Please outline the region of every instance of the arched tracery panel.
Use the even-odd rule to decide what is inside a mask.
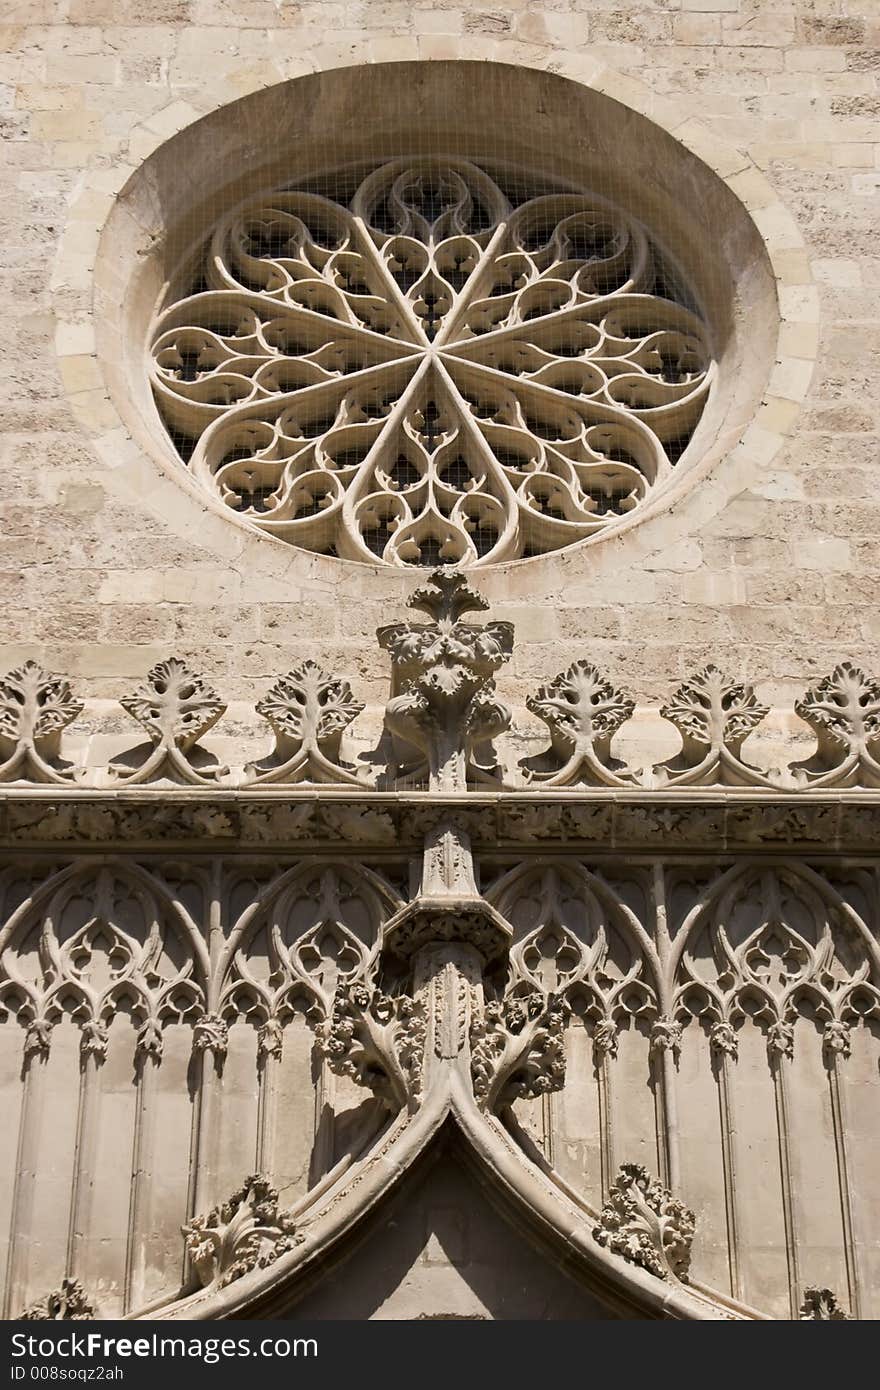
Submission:
[[[193,1102],[186,1085],[193,1026],[206,1007],[208,955],[197,925],[167,885],[137,867],[98,863],[60,871],[11,911],[0,934],[0,994],[7,1024],[0,1031],[4,1076],[17,1077],[16,1150],[10,1154],[5,1306],[9,1316],[72,1271],[102,1295],[108,1313],[121,1312],[155,1288],[175,1283],[173,1252],[180,1247],[175,1223],[186,1206]],[[154,1172],[158,1154],[162,1156],[162,1203],[156,1203]]]
[[[879,1129],[870,1108],[860,1104],[866,1081],[876,1084],[880,1045],[880,999],[877,946],[864,919],[826,880],[802,866],[768,865],[728,873],[686,916],[676,942],[675,1013],[683,1026],[679,1077],[682,1184],[688,1199],[705,1213],[694,1261],[706,1278],[727,1279],[732,1292],[782,1317],[795,1314],[807,1285],[845,1289],[855,1315],[876,1316],[876,1245],[863,1228],[871,1201],[857,1189],[866,1180]]]
[[[0,939],[0,1078],[7,1122],[0,1142],[5,1163],[1,1208],[6,1315],[12,1316],[68,1275],[84,1283],[102,1316],[118,1315],[175,1292],[188,1276],[180,1227],[190,1217],[226,1195],[257,1167],[271,1176],[289,1203],[374,1133],[384,1120],[380,1106],[315,1062],[312,1026],[328,1014],[337,982],[373,964],[383,921],[400,903],[389,883],[357,866],[306,861],[280,874],[273,866],[234,868],[166,863],[154,871],[126,861],[90,861],[29,880],[21,873],[0,881],[4,922]]]
[[[624,885],[598,878],[570,859],[514,869],[491,889],[491,901],[512,924],[511,971],[514,978],[551,992],[564,992],[572,1011],[566,1038],[566,1082],[561,1094],[518,1103],[517,1111],[536,1133],[555,1168],[595,1205],[601,1205],[620,1161],[643,1161],[655,1170],[664,1166],[663,1145],[658,1136],[658,1105],[651,1056],[652,1027],[662,1012],[657,953],[630,901],[640,904],[644,916],[646,885],[636,875]]]
[[[331,1167],[351,1153],[383,1123],[382,1107],[343,1077],[336,1077],[315,1057],[313,1026],[329,1016],[337,984],[373,967],[378,952],[382,922],[400,905],[393,888],[382,877],[356,865],[308,861],[278,878],[269,889],[250,898],[239,876],[229,884],[229,897],[247,903],[232,926],[217,969],[216,1008],[227,1042],[222,1091],[213,1120],[218,1129],[206,1148],[216,1159],[200,1198],[202,1205],[236,1186],[253,1167],[269,1175],[288,1203],[300,1196]],[[209,1070],[207,1088],[216,1089]]]

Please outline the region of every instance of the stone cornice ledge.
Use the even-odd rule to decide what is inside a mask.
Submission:
[[[785,793],[766,790],[719,788],[660,791],[597,789],[566,791],[440,793],[301,788],[178,788],[136,787],[111,791],[53,787],[0,789],[0,846],[12,849],[66,846],[89,849],[140,846],[147,850],[173,845],[201,852],[266,848],[317,851],[348,845],[375,852],[421,847],[425,833],[450,813],[479,850],[570,844],[600,851],[628,849],[700,852],[810,849],[830,853],[862,853],[880,850],[880,790],[855,790]]]

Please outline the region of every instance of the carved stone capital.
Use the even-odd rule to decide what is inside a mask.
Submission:
[[[273,1016],[266,1019],[259,1028],[257,1037],[258,1055],[262,1061],[270,1057],[281,1058],[283,1050],[283,1028],[280,1020]]]
[[[102,1021],[89,1019],[84,1022],[82,1026],[80,1041],[80,1052],[83,1059],[91,1057],[97,1062],[105,1061],[109,1040],[108,1029]]]
[[[217,1061],[221,1060],[225,1057],[228,1047],[228,1025],[225,1019],[217,1014],[206,1014],[195,1021],[193,1033],[193,1047],[198,1052],[211,1051]]]
[[[27,1025],[24,1041],[24,1054],[26,1058],[35,1057],[47,1058],[50,1053],[53,1024],[48,1020],[42,1018],[31,1020]]]
[[[784,1019],[775,1020],[769,1025],[767,1033],[767,1047],[771,1060],[777,1060],[783,1057],[790,1059],[794,1056],[794,1025],[790,1020]]]
[[[618,1052],[619,1032],[617,1023],[612,1019],[600,1019],[595,1025],[593,1032],[593,1042],[594,1048],[600,1057],[616,1057]]]
[[[161,1060],[164,1048],[164,1036],[158,1020],[148,1017],[142,1024],[137,1034],[136,1047],[138,1054],[144,1057],[150,1056],[157,1062]]]
[[[840,1020],[833,1019],[826,1022],[823,1032],[823,1046],[826,1056],[830,1059],[836,1056],[846,1059],[851,1055],[851,1029],[849,1024]]]
[[[736,1060],[738,1053],[738,1038],[736,1032],[731,1023],[721,1020],[712,1024],[709,1035],[710,1046],[714,1053],[726,1055],[732,1060]]]
[[[680,1053],[682,1038],[682,1024],[675,1019],[667,1017],[662,1017],[655,1020],[651,1027],[650,1038],[650,1047],[653,1052],[669,1051],[676,1059]]]
[[[672,1278],[686,1282],[695,1227],[695,1214],[676,1198],[640,1164],[622,1164],[592,1234],[599,1243],[631,1263],[641,1266],[662,1279]]]

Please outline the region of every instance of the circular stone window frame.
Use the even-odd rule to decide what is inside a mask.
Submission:
[[[818,347],[818,296],[804,242],[792,217],[747,150],[735,149],[717,138],[681,104],[659,97],[643,83],[616,74],[590,56],[550,49],[523,63],[520,43],[502,41],[444,40],[439,52],[434,41],[368,41],[368,62],[352,65],[350,47],[323,47],[277,69],[280,83],[239,83],[238,100],[314,74],[352,72],[397,62],[491,63],[527,73],[553,74],[621,105],[621,118],[644,117],[715,174],[745,211],[760,240],[776,289],[778,329],[763,390],[752,390],[752,407],[723,442],[694,461],[657,495],[606,531],[541,556],[498,563],[479,570],[481,587],[490,600],[510,598],[512,572],[526,566],[528,596],[539,598],[588,570],[591,577],[614,573],[691,536],[762,475],[794,429],[810,385]],[[88,169],[69,211],[52,278],[57,320],[56,349],[71,410],[107,469],[110,487],[122,500],[139,501],[167,522],[170,532],[207,550],[237,570],[257,576],[262,585],[281,580],[285,598],[306,597],[317,585],[359,592],[365,572],[376,578],[376,595],[408,589],[421,569],[341,559],[300,549],[260,532],[202,491],[167,444],[157,410],[152,436],[146,424],[150,416],[131,401],[119,371],[122,343],[107,326],[130,292],[130,269],[154,249],[164,233],[162,211],[149,177],[151,156],[183,133],[207,156],[211,114],[238,104],[190,94],[190,101],[175,100],[131,130],[127,163]],[[141,213],[153,197],[152,216],[135,218],[126,197],[137,179],[141,181]],[[262,163],[251,187],[267,186],[271,167]],[[116,255],[120,235],[129,248],[128,261]],[[154,300],[141,313],[152,313]]]

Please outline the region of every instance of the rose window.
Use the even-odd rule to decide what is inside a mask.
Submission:
[[[543,554],[597,534],[637,508],[672,476],[701,416],[714,377],[706,325],[670,260],[638,223],[595,194],[530,187],[523,174],[490,173],[464,160],[415,158],[385,162],[368,174],[310,183],[253,199],[226,215],[164,296],[152,341],[152,382],[159,410],[181,458],[199,484],[250,524],[297,546],[354,560],[408,567],[448,563],[475,566]]]

